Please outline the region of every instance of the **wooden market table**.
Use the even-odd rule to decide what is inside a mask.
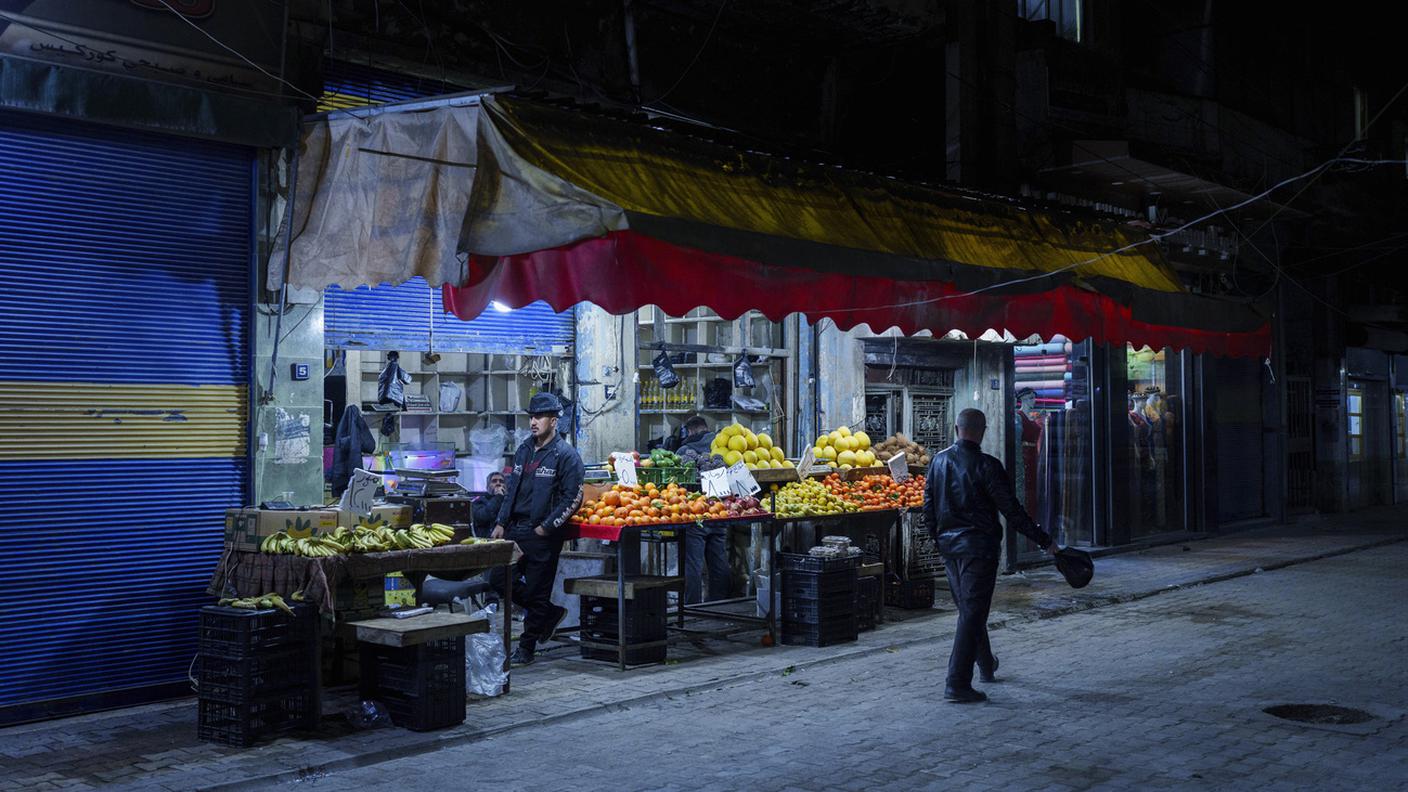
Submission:
[[[382,579],[388,574],[401,571],[416,588],[417,598],[427,575],[442,572],[473,574],[501,566],[506,567],[505,602],[512,602],[513,566],[517,553],[517,546],[509,540],[485,540],[470,545],[450,544],[432,548],[349,554],[317,558],[234,549],[227,545],[206,592],[214,596],[251,596],[273,592],[289,600],[295,592],[301,592],[304,601],[317,606],[321,612],[341,621],[336,605],[338,587],[369,578]],[[504,611],[502,631],[505,651],[504,672],[509,673],[512,649],[510,612]],[[353,613],[353,618],[366,618],[367,613]],[[377,609],[385,608],[384,594]]]

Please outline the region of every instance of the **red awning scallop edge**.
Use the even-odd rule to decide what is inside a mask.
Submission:
[[[723,254],[687,248],[629,230],[613,232],[560,247],[503,257],[470,256],[464,286],[443,288],[444,309],[467,321],[479,315],[493,300],[515,308],[541,299],[560,312],[587,301],[617,316],[653,304],[673,316],[703,305],[729,320],[755,309],[775,322],[793,313],[803,313],[813,322],[825,316],[845,331],[863,323],[878,333],[895,326],[909,336],[926,329],[939,336],[956,329],[975,339],[989,329],[1004,330],[1019,338],[1060,334],[1076,340],[1178,349],[1231,357],[1259,357],[1269,355],[1271,339],[1269,323],[1249,332],[1225,332],[1144,322],[1136,318],[1131,307],[1109,296],[1065,283],[1039,293],[1007,294],[991,291],[968,296],[950,282],[906,281],[774,265]]]

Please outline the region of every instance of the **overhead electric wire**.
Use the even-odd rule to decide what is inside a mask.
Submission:
[[[672,93],[684,80],[693,68],[710,42],[721,18],[724,10],[729,0],[721,0],[720,4],[710,28],[705,37],[703,42],[685,69],[671,86],[664,92],[648,102],[644,102],[643,105],[648,105],[652,103],[661,101]]]
[[[1228,207],[1210,213],[1167,231],[1150,235],[1146,238],[1084,260],[1065,265],[1056,269],[997,283],[960,293],[919,300],[882,305],[824,309],[825,313],[842,313],[889,308],[903,308],[961,298],[999,289],[1052,277],[1140,247],[1160,241],[1167,237],[1228,212],[1234,211],[1262,199],[1284,186],[1320,173],[1341,161],[1364,165],[1408,165],[1408,160],[1366,160],[1358,158],[1334,158],[1304,173],[1284,179],[1266,190]]]
[[[263,74],[292,89],[303,96],[316,102],[318,98],[308,93],[293,83],[280,76],[273,74],[245,55],[222,41],[183,15],[166,0],[158,0],[161,4],[183,22],[194,29],[219,46],[237,57]]]

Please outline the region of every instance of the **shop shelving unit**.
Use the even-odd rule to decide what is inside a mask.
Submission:
[[[756,432],[770,432],[774,438],[786,438],[786,374],[792,358],[784,339],[783,323],[771,321],[758,312],[749,312],[734,320],[723,319],[706,308],[696,308],[684,316],[670,316],[651,305],[637,311],[638,382],[637,387],[637,446],[644,449],[649,440],[674,433],[690,415],[699,414],[709,420],[712,429],[737,421]],[[745,351],[754,362],[753,369],[756,387],[735,391],[762,401],[767,411],[759,413],[742,411],[731,401],[727,407],[706,407],[704,389],[715,376],[731,380],[733,364]],[[651,362],[662,348],[673,356],[683,353],[688,361],[671,363],[683,381],[671,391],[660,391]]]
[[[427,395],[431,405],[431,413],[397,413],[397,432],[390,442],[407,443],[453,443],[461,452],[470,450],[468,431],[498,424],[508,431],[504,455],[513,453],[516,435],[527,431],[528,417],[522,412],[535,392],[550,386],[566,390],[570,381],[572,358],[566,348],[544,355],[522,355],[454,352],[443,353],[436,363],[426,363],[419,352],[404,352],[399,361],[413,381],[404,387],[407,393]],[[377,377],[387,363],[385,352],[348,350],[348,403],[363,404],[377,401]],[[458,405],[441,404],[442,384],[456,384],[462,392]],[[375,434],[381,414],[368,412],[366,416]]]

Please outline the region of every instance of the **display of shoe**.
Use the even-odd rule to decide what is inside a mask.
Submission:
[[[565,607],[555,606],[556,610],[556,615],[549,618],[543,630],[539,636],[539,642],[545,642],[552,639],[556,631],[569,612]]]
[[[979,674],[980,680],[984,683],[994,683],[998,681],[994,676],[999,667],[999,661],[996,655],[993,655],[991,668],[984,668],[979,664]]]
[[[963,690],[957,690],[949,688],[945,690],[944,697],[945,701],[953,703],[977,703],[987,701],[988,697],[983,692],[970,688]]]
[[[520,646],[514,650],[511,656],[511,664],[515,666],[525,666],[534,663],[534,650],[527,650]]]

